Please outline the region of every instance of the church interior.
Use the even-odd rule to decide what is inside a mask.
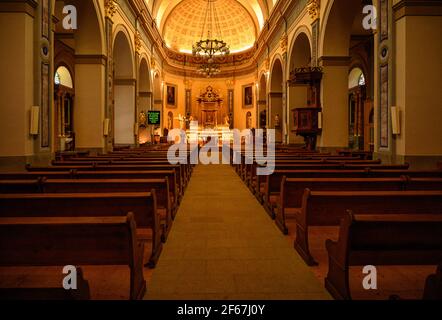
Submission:
[[[442,104],[439,95],[442,85],[442,0],[1,0],[0,5],[0,178],[0,300],[429,300],[442,300]],[[202,160],[201,151],[208,151],[209,162]],[[265,166],[273,168],[269,174],[260,174]]]

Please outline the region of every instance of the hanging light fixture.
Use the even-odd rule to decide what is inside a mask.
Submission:
[[[214,56],[224,56],[230,53],[229,45],[221,39],[221,31],[215,5],[215,0],[207,0],[207,6],[204,20],[200,38],[192,47],[192,52],[194,56],[203,58],[204,62],[197,71],[200,73],[204,74],[208,77],[220,72],[219,65],[214,64]],[[204,34],[207,27],[207,38],[204,40]]]
[[[214,63],[205,63],[201,65],[197,70],[198,73],[207,77],[208,78],[220,73],[221,72],[220,69],[219,65]]]

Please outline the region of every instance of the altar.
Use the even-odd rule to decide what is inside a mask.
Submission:
[[[204,128],[217,128],[219,124],[224,124],[225,121],[223,121],[221,111],[223,101],[220,95],[210,86],[208,86],[205,92],[200,95],[197,100],[199,113],[200,125]]]

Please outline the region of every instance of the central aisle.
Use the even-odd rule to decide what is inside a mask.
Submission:
[[[178,212],[168,239],[165,245],[158,264],[147,287],[146,299],[305,299],[330,299],[329,294],[325,290],[323,284],[319,282],[283,236],[258,202],[229,165],[197,165],[195,169]]]

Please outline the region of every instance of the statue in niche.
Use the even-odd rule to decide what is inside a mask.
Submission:
[[[274,118],[274,124],[275,128],[280,128],[280,119],[279,114],[276,114]]]

